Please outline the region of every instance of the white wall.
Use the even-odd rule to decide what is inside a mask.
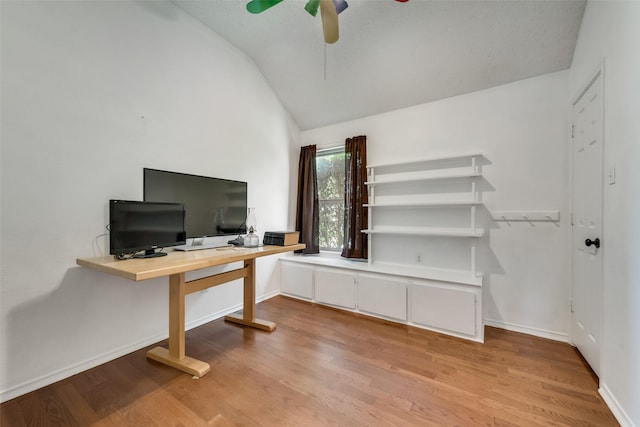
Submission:
[[[606,175],[615,166],[616,174],[616,185],[604,185],[604,347],[600,379],[601,393],[623,425],[640,425],[640,309],[640,258],[638,254],[638,243],[640,239],[640,180],[637,175],[640,162],[640,60],[640,1],[603,2],[590,0],[586,8],[571,69],[571,96],[575,98],[600,65],[604,64],[605,117],[604,122],[604,170]]]
[[[543,223],[486,223],[490,228],[488,235],[481,239],[478,268],[485,272],[484,297],[484,317],[488,324],[560,340],[567,341],[569,332],[570,260],[569,256],[567,114],[569,101],[568,88],[569,71],[565,71],[537,77],[490,89],[344,123],[301,132],[300,145],[334,146],[343,143],[345,138],[362,134],[367,135],[369,164],[463,153],[483,152],[491,164],[484,166],[483,173],[486,180],[484,196],[486,217],[491,210],[560,210],[561,220],[559,224]]]
[[[169,2],[2,2],[1,290],[0,395],[5,400],[167,337],[167,280],[132,282],[76,266],[75,258],[97,256],[109,250],[106,238],[100,237],[108,220],[108,199],[142,199],[142,169],[148,167],[249,181],[249,205],[257,207],[259,227],[281,229],[287,226],[290,145],[299,132],[255,66],[246,56]],[[187,297],[187,325],[193,326],[240,307],[242,299],[241,284],[237,282]],[[275,259],[258,260],[258,296],[265,297],[280,291]]]

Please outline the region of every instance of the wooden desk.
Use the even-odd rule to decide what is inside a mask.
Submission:
[[[163,257],[142,259],[117,260],[111,256],[77,259],[77,264],[127,279],[137,281],[169,276],[169,348],[157,347],[147,352],[147,357],[199,377],[204,375],[211,369],[208,363],[185,356],[185,295],[235,280],[244,278],[243,313],[225,316],[225,320],[272,332],[276,327],[275,323],[255,318],[255,258],[293,251],[306,248],[303,243],[289,246],[266,246],[255,248],[212,249],[184,252],[174,251]],[[231,263],[242,261],[244,266],[238,269],[190,281],[185,280],[185,272]]]

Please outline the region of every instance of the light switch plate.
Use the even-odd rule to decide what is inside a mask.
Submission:
[[[608,181],[609,185],[614,185],[616,182],[616,169],[614,165],[613,168],[612,166],[608,175]]]

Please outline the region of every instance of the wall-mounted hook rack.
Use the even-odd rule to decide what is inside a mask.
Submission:
[[[544,211],[493,211],[492,216],[495,221],[504,221],[509,222],[513,221],[536,222],[542,221],[553,222],[558,222],[560,219],[560,213],[558,210]]]

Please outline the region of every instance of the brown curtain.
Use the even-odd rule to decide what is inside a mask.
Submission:
[[[301,148],[299,161],[298,174],[298,184],[296,218],[296,230],[300,232],[300,237],[299,242],[306,244],[306,249],[296,251],[296,253],[309,254],[315,254],[319,253],[319,212],[316,163],[316,145],[311,145]]]
[[[347,138],[345,142],[345,195],[344,218],[344,242],[341,257],[368,259],[368,235],[360,231],[366,229],[368,224],[368,209],[363,205],[368,203],[368,195],[365,183],[367,179],[366,158],[366,136],[359,136],[351,138]]]

